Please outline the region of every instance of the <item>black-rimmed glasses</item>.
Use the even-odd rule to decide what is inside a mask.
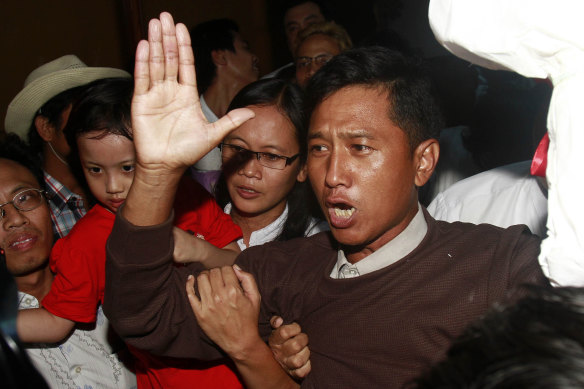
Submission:
[[[281,170],[285,168],[288,165],[292,164],[300,155],[300,153],[290,157],[288,157],[272,153],[251,151],[240,146],[225,143],[221,143],[219,147],[222,153],[223,159],[228,161],[235,160],[238,162],[244,162],[250,159],[254,156],[258,161],[260,165],[270,168]]]
[[[308,57],[304,56],[296,58],[295,63],[297,68],[302,69],[300,68],[305,68],[309,66],[314,62],[318,67],[322,66],[332,59],[333,55],[327,54],[323,54],[313,57]]]
[[[6,202],[0,205],[0,221],[3,220],[6,215],[6,212],[4,208],[6,205],[11,204],[19,211],[24,212],[33,210],[40,206],[44,200],[45,192],[44,190],[30,188],[19,192],[13,197],[12,201]]]

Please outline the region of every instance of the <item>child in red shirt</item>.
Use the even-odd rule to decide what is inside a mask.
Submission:
[[[115,222],[115,214],[124,201],[134,177],[135,151],[130,128],[130,103],[134,84],[128,79],[104,79],[92,84],[73,109],[66,130],[68,141],[71,146],[78,149],[79,162],[90,191],[97,204],[77,223],[68,236],[56,242],[51,253],[50,262],[51,270],[56,274],[51,289],[42,302],[42,308],[19,311],[18,330],[20,339],[25,342],[57,343],[63,340],[72,330],[76,323],[94,323],[104,296],[105,278],[106,242]],[[241,230],[217,205],[208,192],[186,175],[181,182],[175,201],[175,260],[185,262],[197,261],[207,268],[232,264],[239,251],[236,240],[241,237]],[[131,350],[137,357],[136,369],[139,387],[162,387],[171,375],[179,370],[168,365],[165,360],[160,360],[138,350]],[[232,371],[224,366],[220,365],[210,370],[194,370],[193,373],[201,383],[210,371],[215,371],[214,378],[225,382],[222,387],[241,388],[239,381]],[[186,361],[180,361],[185,366],[195,365]]]

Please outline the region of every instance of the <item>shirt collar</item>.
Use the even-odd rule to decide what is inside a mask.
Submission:
[[[356,267],[360,276],[386,267],[398,261],[406,256],[410,253],[419,245],[426,235],[428,227],[420,204],[418,202],[418,211],[414,217],[403,231],[393,239],[365,258],[354,264],[350,264],[347,260],[343,250],[339,250],[337,261],[331,272],[331,278],[338,278],[338,270],[346,263],[351,267]]]
[[[285,208],[281,215],[275,220],[271,223],[265,227],[259,230],[252,232],[250,238],[249,243],[249,247],[264,244],[275,240],[279,236],[283,229],[286,220],[288,215],[288,205],[286,204]],[[243,238],[240,238],[237,242],[241,250],[245,250],[247,248],[244,243]],[[232,204],[228,203],[224,208],[224,212],[227,214],[230,214],[232,209]]]
[[[200,102],[202,111],[204,115],[209,122],[213,122],[218,121],[218,117],[217,116],[210,108],[206,102],[202,93],[200,96]]]
[[[80,207],[83,207],[82,197],[71,191],[48,173],[44,171],[45,184],[45,188],[47,193],[47,197],[57,206],[59,210],[63,210],[67,204],[70,200],[80,201]]]

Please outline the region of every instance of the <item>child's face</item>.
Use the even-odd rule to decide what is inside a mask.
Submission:
[[[99,202],[111,212],[115,213],[126,197],[133,180],[136,156],[133,142],[124,136],[111,134],[101,137],[104,132],[99,130],[84,134],[77,139],[80,161],[91,192]]]

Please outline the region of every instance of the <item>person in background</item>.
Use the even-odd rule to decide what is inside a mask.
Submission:
[[[192,46],[197,59],[195,64],[197,72],[197,84],[199,88],[201,107],[206,118],[210,123],[215,121],[227,113],[227,108],[234,96],[245,86],[258,79],[259,75],[258,57],[252,52],[249,44],[243,37],[236,23],[229,19],[214,19],[194,26],[190,31]],[[218,177],[221,164],[221,152],[217,149],[213,149],[193,166],[191,170],[193,177],[203,185],[211,193]]]
[[[436,221],[418,204],[417,189],[430,177],[438,159],[439,148],[436,136],[441,124],[438,108],[429,91],[430,83],[416,63],[398,53],[381,48],[351,49],[333,58],[309,82],[308,176],[332,232],[244,249],[234,265],[198,274],[196,296],[192,274],[186,286],[193,317],[185,313],[185,278],[195,269],[172,266],[170,231],[172,226],[171,204],[184,169],[257,113],[246,108],[233,110],[220,122],[206,124],[196,100],[195,76],[186,28],[166,13],[150,22],[150,39],[139,43],[136,56],[136,86],[132,116],[138,154],[136,178],[124,206],[118,214],[108,242],[106,276],[106,296],[104,309],[127,341],[164,354],[212,359],[223,350],[233,359],[248,388],[279,388],[299,386],[284,373],[263,340],[270,333],[269,317],[277,312],[290,321],[297,321],[310,338],[312,370],[302,383],[303,387],[397,387],[419,374],[420,369],[443,356],[453,336],[458,335],[469,322],[486,312],[492,303],[521,295],[524,283],[549,284],[537,262],[539,240],[520,227],[503,228]],[[165,63],[155,60],[164,52]],[[168,107],[153,114],[153,107]],[[125,307],[136,307],[131,313]]]
[[[348,34],[344,28],[334,22],[321,22],[312,25],[300,31],[297,38],[298,44],[295,54],[296,78],[297,83],[304,89],[308,81],[312,75],[334,56],[352,47],[352,42]]]
[[[9,134],[0,144],[0,250],[5,258],[8,271],[12,274],[18,288],[19,308],[20,312],[40,308],[40,303],[50,291],[54,281],[54,277],[49,264],[49,255],[53,246],[53,231],[49,206],[45,197],[43,172],[37,157],[28,149],[27,145],[14,134]],[[119,338],[116,343],[111,336],[108,321],[99,309],[93,326],[78,326],[60,342],[36,343],[25,344],[28,356],[51,388],[86,387],[127,389],[136,388],[136,380],[134,375],[125,364],[122,354],[117,352],[125,349]]]
[[[72,105],[85,85],[95,80],[114,77],[131,77],[129,73],[119,69],[103,67],[89,67],[74,55],[65,55],[43,65],[32,71],[26,79],[23,88],[9,104],[5,120],[5,129],[7,133],[14,133],[29,144],[32,149],[41,155],[48,201],[50,206],[55,239],[66,236],[78,220],[85,215],[86,209],[84,202],[86,191],[70,169],[68,160],[70,151],[63,132],[69,116]]]

